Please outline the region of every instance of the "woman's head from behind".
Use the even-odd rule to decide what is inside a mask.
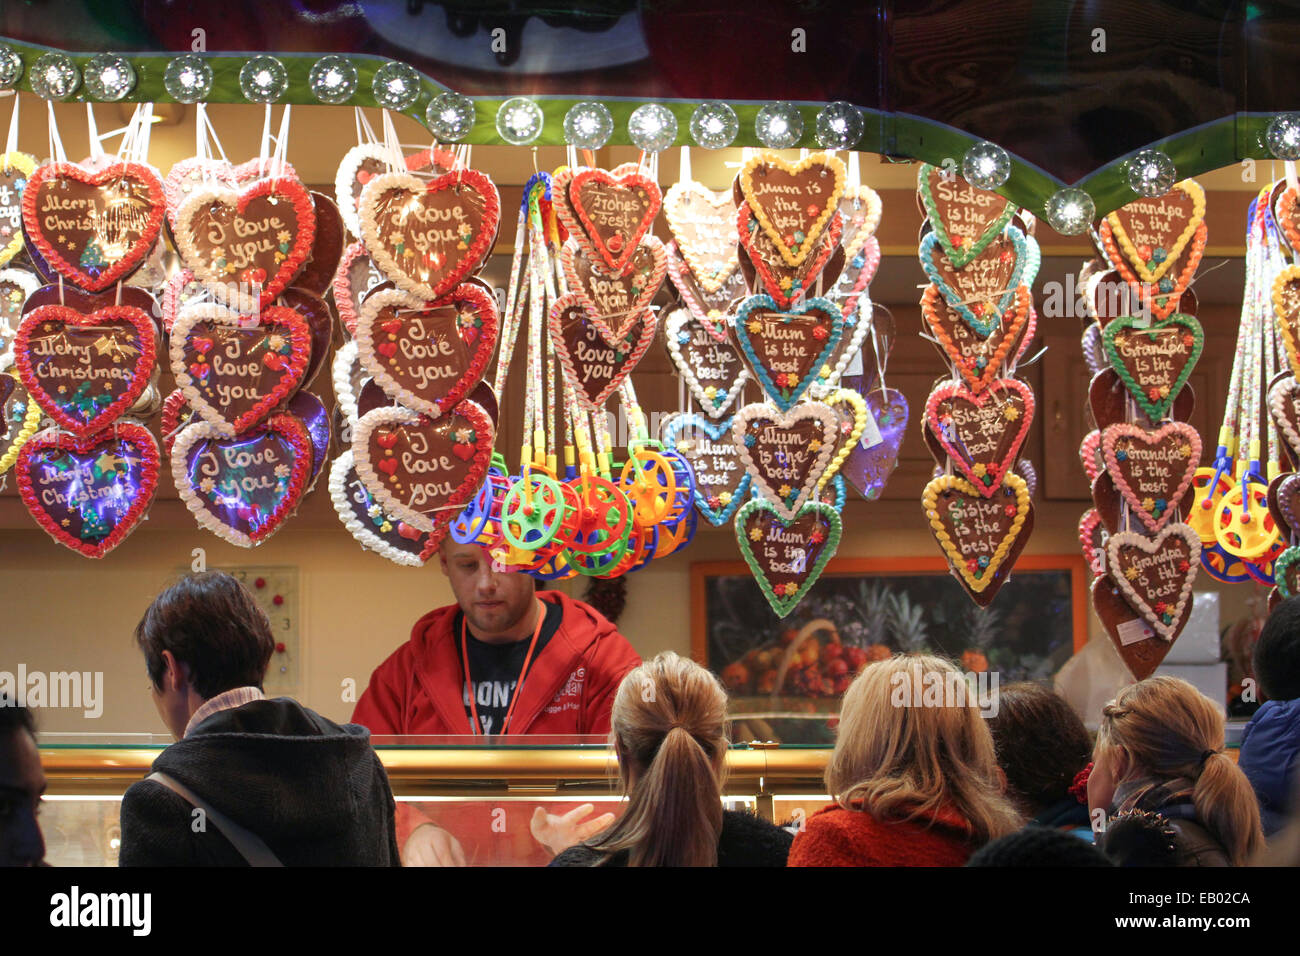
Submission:
[[[1162,675],[1128,685],[1103,710],[1097,737],[1094,771],[1089,780],[1089,807],[1094,810],[1110,811],[1116,789],[1122,784],[1149,778],[1161,783],[1185,778],[1193,783],[1192,793],[1197,819],[1220,841],[1233,864],[1241,864],[1263,843],[1257,801],[1247,779],[1230,757],[1220,751],[1224,744],[1224,720],[1216,705],[1187,681]]]
[[[1003,687],[999,690],[997,711],[988,721],[999,763],[1006,775],[1009,796],[1027,816],[1037,815],[1067,797],[1077,774],[1084,769],[1090,759],[1092,743],[1084,724],[1066,701],[1047,686],[1023,681]]]
[[[830,794],[842,808],[866,811],[879,818],[910,818],[943,809],[956,812],[969,823],[974,840],[981,844],[1018,828],[1021,821],[1012,806],[1001,794],[1001,780],[990,733],[964,674],[948,660],[928,655],[902,655],[867,666],[848,689],[842,703],[837,740],[825,777]]]
[[[627,673],[619,688],[611,710],[612,737],[624,788],[630,799],[623,817],[590,845],[607,852],[629,849],[632,865],[715,865],[717,842],[722,823],[720,792],[727,748],[726,725],[727,698],[724,689],[709,671],[689,659],[667,651]]]

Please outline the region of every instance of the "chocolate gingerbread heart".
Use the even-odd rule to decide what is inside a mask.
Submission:
[[[975,187],[945,168],[922,163],[918,171],[918,191],[923,209],[940,244],[954,266],[960,269],[977,257],[1010,221],[1016,207],[997,193]]]
[[[737,348],[729,338],[721,343],[686,309],[678,309],[668,314],[664,321],[665,340],[669,354],[681,377],[706,414],[715,419],[722,417],[740,392],[750,375]]]
[[[427,535],[416,528],[386,514],[357,475],[353,462],[353,452],[349,449],[335,459],[331,468],[330,485],[331,500],[340,519],[349,532],[366,549],[377,553],[397,564],[412,567],[422,567],[425,561],[421,556]]]
[[[1268,498],[1270,510],[1279,529],[1284,538],[1300,529],[1300,474],[1291,473],[1282,475],[1270,483]]]
[[[335,199],[344,224],[351,235],[361,236],[358,207],[360,194],[373,178],[393,171],[393,158],[387,145],[372,142],[360,144],[349,149],[340,161],[335,180]],[[430,170],[437,176],[455,168],[455,157],[451,152],[441,149],[426,149],[401,157],[407,172]]]
[[[1081,463],[1090,483],[1095,480],[1104,467],[1104,461],[1101,450],[1101,431],[1093,428],[1082,440],[1078,452]]]
[[[428,302],[399,290],[379,291],[364,301],[355,330],[358,360],[393,399],[410,408],[435,418],[460,401],[479,382],[497,343],[499,320],[495,299],[476,283],[466,281],[438,301]]]
[[[733,303],[737,303],[748,294],[745,278],[739,270],[733,272],[717,292],[709,293],[699,287],[689,269],[675,249],[675,243],[669,243],[665,248],[668,277],[682,302],[699,322],[709,329],[711,334],[720,341],[726,341],[728,328],[725,318]]]
[[[736,228],[736,203],[731,189],[716,193],[696,182],[680,181],[669,188],[663,199],[663,207],[668,226],[678,249],[697,283],[707,292],[718,292],[738,267]]]
[[[149,383],[154,366],[156,351],[155,327],[149,315],[131,306],[108,306],[86,314],[67,306],[43,305],[25,314],[14,341],[15,363],[25,387],[34,399],[59,426],[82,438],[107,426],[135,404]]]
[[[31,400],[27,391],[16,374],[6,366],[12,362],[11,357],[0,355],[0,476],[13,466],[22,447],[39,429],[43,415],[39,406]]]
[[[834,410],[820,402],[805,401],[784,413],[765,403],[755,403],[742,407],[733,418],[732,435],[743,465],[753,478],[755,490],[770,501],[782,518],[791,521],[802,504],[810,499],[831,458],[834,448],[838,420]]]
[[[316,218],[312,196],[300,181],[290,178],[259,179],[238,191],[216,185],[194,190],[178,209],[174,236],[185,264],[218,301],[248,314],[273,302],[291,283],[307,262],[315,240]]]
[[[304,379],[311,354],[311,332],[305,320],[293,310],[279,306],[264,307],[254,321],[213,302],[189,306],[178,314],[169,339],[170,364],[177,383],[188,405],[220,434],[235,435],[247,431],[284,403],[298,390]]]
[[[1109,361],[1140,408],[1153,421],[1158,421],[1166,416],[1177,394],[1189,377],[1203,349],[1204,335],[1199,322],[1191,316],[1177,313],[1147,326],[1134,316],[1118,317],[1103,330],[1103,346]]]
[[[638,172],[629,172],[617,177],[604,169],[581,169],[574,172],[567,188],[568,206],[556,206],[557,213],[570,217],[565,224],[571,236],[586,247],[592,259],[600,260],[612,271],[621,275],[627,268],[638,246],[649,230],[662,204],[662,195],[657,183]]]
[[[822,152],[814,153],[794,164],[787,163],[775,153],[762,151],[744,164],[737,178],[738,187],[745,201],[787,265],[797,267],[817,249],[821,235],[835,215],[844,188],[845,172],[843,163],[831,154]]]
[[[1151,676],[1173,646],[1170,642],[1159,637],[1153,627],[1127,602],[1110,575],[1096,577],[1091,588],[1092,603],[1097,616],[1126,666],[1135,678],[1141,680]]]
[[[174,229],[176,222],[176,212],[192,192],[210,185],[217,185],[230,189],[237,189],[239,184],[234,166],[226,160],[196,157],[185,158],[174,164],[163,181],[166,218]]]
[[[587,309],[588,317],[610,344],[622,344],[636,327],[638,318],[650,305],[663,283],[666,272],[666,254],[662,243],[654,236],[646,236],[637,247],[625,271],[616,275],[598,260],[591,257],[584,246],[572,238],[561,249],[561,260],[571,294],[577,295]]]
[[[895,389],[874,389],[864,395],[871,423],[850,452],[841,469],[842,473],[865,500],[873,501],[878,499],[887,481],[897,466],[899,454],[909,416],[909,407],[903,394]]]
[[[791,408],[815,381],[843,334],[843,320],[838,308],[828,300],[817,298],[809,299],[784,311],[767,295],[755,295],[745,300],[738,311],[733,326],[739,345],[755,376],[769,397],[783,410]]]
[[[1300,594],[1300,547],[1293,546],[1283,551],[1274,561],[1274,577],[1277,590],[1281,599],[1285,600]]]
[[[1086,511],[1081,517],[1078,528],[1079,539],[1083,555],[1091,574],[1096,577],[1104,573],[1104,564],[1105,546],[1108,533],[1097,510],[1093,508]]]
[[[1101,431],[1101,448],[1113,486],[1129,505],[1131,512],[1152,532],[1157,531],[1177,516],[1199,463],[1201,448],[1200,436],[1192,426],[1179,422],[1170,422],[1152,431],[1127,423],[1114,423]],[[1097,500],[1098,509],[1113,530],[1119,527],[1119,500]]]
[[[784,308],[807,296],[821,295],[820,290],[829,290],[838,279],[843,269],[845,258],[841,244],[842,220],[837,211],[814,249],[797,267],[786,264],[777,247],[760,227],[748,206],[742,206],[738,212],[737,231],[740,242],[740,268],[748,286],[756,291],[759,287]]]
[[[1274,280],[1272,288],[1272,303],[1278,331],[1282,340],[1293,376],[1299,374],[1300,366],[1300,267],[1291,264],[1280,271]]]
[[[354,427],[352,448],[357,475],[386,513],[431,535],[436,547],[453,519],[480,487],[490,463],[495,431],[484,409],[467,399],[436,420],[400,407],[381,407],[362,415]]]
[[[424,181],[409,173],[388,173],[372,178],[362,191],[359,203],[361,238],[375,264],[397,287],[429,300],[438,299],[480,269],[492,251],[500,219],[500,200],[496,187],[486,175],[475,169],[461,169]]]
[[[999,376],[1008,357],[1014,357],[1013,349],[1022,343],[1021,335],[1029,316],[1031,298],[1027,286],[1019,285],[1013,306],[1002,317],[997,327],[987,336],[979,336],[943,298],[937,286],[929,284],[921,300],[922,315],[930,330],[970,389],[975,392],[982,392]]]
[[[958,383],[946,382],[931,391],[926,408],[926,424],[941,448],[983,497],[991,497],[1003,486],[1003,478],[1012,468],[1032,422],[1035,404],[1032,390],[1020,380],[1003,378],[993,381],[986,391],[977,393]]]
[[[22,315],[26,301],[41,285],[40,278],[33,272],[26,269],[14,268],[0,269],[0,353],[7,351]]]
[[[843,221],[843,234],[842,243],[847,260],[851,263],[873,238],[881,217],[882,206],[879,194],[867,184],[845,185],[838,206],[838,211]]]
[[[1103,428],[1108,425],[1129,420],[1144,427],[1157,428],[1162,419],[1152,420],[1134,402],[1119,375],[1113,368],[1107,367],[1094,376],[1089,386],[1088,407],[1091,420],[1095,427]],[[1177,393],[1166,417],[1180,421],[1187,421],[1191,416],[1195,402],[1194,389],[1189,385],[1184,385]]]
[[[1202,258],[1208,233],[1204,221],[1198,225],[1191,241],[1187,243],[1170,267],[1159,279],[1153,282],[1145,281],[1135,272],[1117,249],[1109,221],[1103,221],[1099,227],[1098,234],[1107,253],[1120,275],[1140,301],[1140,310],[1158,319],[1164,319],[1178,310],[1192,315],[1194,308],[1184,306],[1183,299],[1194,299],[1194,294],[1188,288]]]
[[[24,248],[24,235],[21,227],[22,217],[22,198],[29,178],[37,166],[35,158],[25,153],[13,151],[0,153],[0,267],[10,262]]]
[[[22,202],[24,228],[47,265],[75,285],[92,292],[103,290],[132,272],[143,262],[160,233],[165,203],[162,183],[153,169],[140,163],[114,162],[95,174],[75,164],[63,162],[39,166],[27,180]]]
[[[1108,215],[1105,221],[1110,240],[1102,237],[1108,257],[1117,268],[1130,270],[1144,283],[1156,283],[1172,269],[1185,247],[1194,242],[1205,213],[1205,197],[1203,189],[1193,179],[1179,182],[1170,192],[1158,197],[1141,197],[1131,201]]]
[[[348,245],[343,252],[331,286],[338,317],[348,335],[354,335],[359,307],[368,293],[387,280],[374,264],[366,251],[364,244],[359,241]]]
[[[152,433],[138,424],[123,421],[110,430],[83,437],[72,437],[50,429],[33,437],[21,449],[15,471],[20,495],[27,509],[46,532],[59,543],[90,558],[100,558],[116,547],[142,521],[157,491],[160,452]]]
[[[185,426],[175,438],[170,455],[173,478],[180,496],[199,524],[230,543],[247,549],[261,543],[277,531],[298,506],[306,491],[313,467],[313,444],[306,425],[293,414],[277,413],[242,435],[230,437],[218,426],[204,420]]]
[[[1270,386],[1268,394],[1268,404],[1270,415],[1277,426],[1288,447],[1296,458],[1300,460],[1300,382],[1293,376],[1288,375],[1277,380]]]
[[[784,519],[768,501],[753,498],[737,513],[736,535],[739,548],[775,613],[782,619],[791,613],[818,578],[837,548],[841,537],[841,518],[832,506],[819,502],[810,502],[802,506],[792,519]]]
[[[988,242],[982,250],[959,268],[951,261],[935,233],[929,233],[922,240],[919,254],[922,266],[931,282],[935,284],[946,301],[978,335],[988,336],[1001,324],[1007,312],[1014,304],[1029,261],[1024,233],[1014,227],[1007,227],[1005,231]]]
[[[1107,543],[1107,570],[1128,605],[1166,641],[1172,642],[1184,626],[1191,607],[1192,587],[1200,562],[1201,542],[1196,532],[1185,524],[1173,522],[1151,537],[1128,531],[1112,534]]]
[[[585,307],[576,295],[570,294],[558,298],[551,308],[549,322],[551,338],[566,378],[583,407],[590,411],[601,412],[608,399],[640,361],[654,337],[657,326],[653,312],[642,313],[626,342],[611,345],[587,316]]]
[[[676,450],[689,462],[694,479],[694,503],[699,512],[712,526],[719,527],[728,523],[745,500],[752,480],[739,458],[736,447],[731,440],[732,421],[729,417],[715,424],[696,414],[679,414],[671,417],[662,427],[662,437],[666,447]]]
[[[922,505],[931,530],[959,581],[978,605],[987,606],[1005,581],[1033,527],[1033,510],[1025,481],[1014,473],[1007,473],[991,498],[960,476],[941,475],[929,481],[922,495]]]

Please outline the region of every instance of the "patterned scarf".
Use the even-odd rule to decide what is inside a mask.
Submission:
[[[1167,780],[1149,778],[1141,779],[1122,784],[1116,790],[1112,803],[1112,816],[1132,810],[1152,811],[1168,819],[1196,820],[1193,798],[1194,780],[1183,777]]]

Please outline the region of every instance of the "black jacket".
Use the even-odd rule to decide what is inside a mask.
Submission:
[[[189,736],[163,750],[152,767],[174,778],[216,809],[261,838],[285,866],[361,865],[400,866],[394,826],[394,801],[384,769],[369,742],[369,732],[359,725],[337,725],[289,698],[253,702],[213,714],[198,725]],[[209,820],[203,832],[193,832],[193,805],[159,782],[143,780],[128,788],[121,805],[121,866],[247,865],[245,859]]]
[[[785,867],[793,837],[790,832],[750,813],[724,810],[722,827],[718,843],[718,867]],[[562,867],[605,866],[628,866],[631,852],[624,850],[610,856],[581,844],[562,851],[548,866]]]

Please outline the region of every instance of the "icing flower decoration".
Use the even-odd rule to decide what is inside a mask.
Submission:
[[[1195,338],[1191,333],[1187,333],[1182,337],[1182,342],[1185,347],[1190,348],[1194,346],[1195,342]]]
[[[983,478],[987,472],[987,468],[985,464],[981,463],[976,463],[972,470],[975,475]]]
[[[1185,443],[1180,446],[1179,450],[1179,454],[1183,457],[1189,457],[1191,453],[1191,448],[1190,444]]]
[[[1013,517],[1017,514],[1017,509],[1015,505],[1007,504],[1004,509],[1005,514],[1009,517]]]
[[[749,532],[750,539],[755,542],[762,540],[763,536],[762,528],[754,527]]]
[[[1180,572],[1185,573],[1190,570],[1190,565],[1188,561],[1184,559],[1185,560],[1181,560],[1177,566]]]
[[[1143,500],[1142,504],[1145,511],[1152,511],[1155,507],[1155,501],[1150,497],[1148,497]]]
[[[456,443],[461,444],[469,443],[473,434],[471,429],[467,428],[461,428],[453,432],[453,437]]]
[[[787,497],[791,493],[792,489],[789,484],[782,484],[778,490],[778,494],[783,498]]]
[[[1004,409],[1003,414],[1008,421],[1016,421],[1020,416],[1019,411],[1012,405],[1008,404]]]
[[[825,327],[818,325],[812,331],[812,337],[818,341],[823,341],[828,337],[829,333]]]
[[[1147,390],[1147,395],[1150,400],[1154,402],[1160,398],[1160,389],[1153,386]]]
[[[1161,386],[1158,391],[1161,398],[1167,398],[1169,395],[1169,386]]]
[[[746,326],[747,331],[751,334],[759,334],[762,329],[761,321],[757,319],[750,319]]]
[[[1126,578],[1131,581],[1136,579],[1139,574],[1138,570],[1134,567],[1130,567],[1124,571]]]
[[[711,495],[707,500],[710,508],[718,508],[720,504],[720,500],[718,495]]]
[[[1167,603],[1163,601],[1159,601],[1154,606],[1155,612],[1160,615],[1164,615],[1168,609]]]
[[[732,495],[730,491],[725,491],[718,494],[716,497],[719,503],[724,507],[730,504],[732,500]]]
[[[810,450],[816,451],[821,449],[822,443],[819,439],[813,438],[809,443]]]

